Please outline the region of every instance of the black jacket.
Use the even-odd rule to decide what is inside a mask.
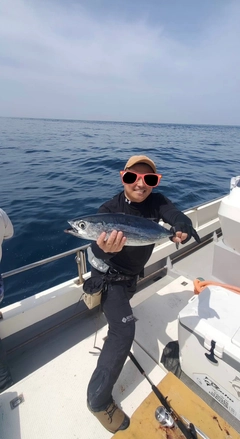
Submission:
[[[175,207],[173,203],[166,197],[160,193],[151,193],[146,200],[140,203],[130,202],[126,199],[123,191],[99,207],[98,213],[123,213],[153,219],[153,221],[157,222],[161,219],[165,222],[173,226],[177,223],[183,223],[192,224],[189,218]],[[146,246],[139,246],[135,247],[131,246],[124,246],[120,252],[116,253],[106,253],[99,248],[95,241],[92,245],[92,251],[96,257],[103,260],[112,267],[126,274],[136,275],[142,271],[146,263],[150,257],[154,247],[154,244]]]

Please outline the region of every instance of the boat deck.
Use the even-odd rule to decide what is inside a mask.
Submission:
[[[113,434],[105,430],[88,410],[86,404],[86,393],[88,382],[95,367],[100,348],[107,333],[107,327],[104,314],[91,311],[80,317],[76,317],[35,339],[10,355],[9,362],[15,384],[0,395],[0,438],[5,439],[51,439],[56,437],[64,439],[109,439]],[[132,299],[133,312],[136,319],[136,333],[132,351],[139,362],[154,384],[158,384],[166,374],[166,370],[161,363],[162,352],[167,343],[178,339],[177,316],[193,294],[193,285],[192,280],[196,277],[211,278],[210,270],[213,247],[213,243],[209,243],[190,256],[176,262],[164,277],[160,278],[156,276],[140,284],[138,293]],[[150,384],[140,373],[130,359],[127,359],[122,372],[115,386],[113,395],[116,401],[130,417],[151,391]],[[216,402],[211,399],[187,377],[183,373],[181,379],[213,407],[215,411],[240,433],[239,421],[234,418]],[[10,402],[22,394],[24,401],[14,409],[10,409]],[[160,404],[156,400],[156,407]]]

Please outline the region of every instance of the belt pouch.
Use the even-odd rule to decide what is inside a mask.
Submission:
[[[83,290],[84,292],[82,297],[84,302],[89,309],[91,309],[101,304],[101,298],[104,285],[104,282],[101,276],[93,276],[84,281],[83,286]]]

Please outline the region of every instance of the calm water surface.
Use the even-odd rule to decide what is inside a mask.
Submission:
[[[161,191],[166,195],[181,209],[200,204],[228,193],[231,176],[240,175],[240,127],[136,123],[98,122],[66,120],[0,118],[1,184],[1,194],[0,205],[9,215],[13,223],[15,231],[14,237],[3,244],[3,257],[1,271],[4,272],[77,247],[87,242],[66,234],[62,231],[68,227],[67,219],[96,212],[98,206],[121,190],[119,172],[132,154],[147,154],[156,162],[159,172],[163,174],[160,186],[154,191]],[[76,265],[72,256],[66,259],[5,279],[6,295],[3,304],[15,302],[76,275]]]

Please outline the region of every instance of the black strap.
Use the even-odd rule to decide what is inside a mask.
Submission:
[[[116,282],[128,280],[132,280],[137,276],[131,275],[127,275],[123,273],[122,273],[115,269],[110,267],[108,271],[104,276],[104,280],[105,279],[107,283],[110,282]]]

